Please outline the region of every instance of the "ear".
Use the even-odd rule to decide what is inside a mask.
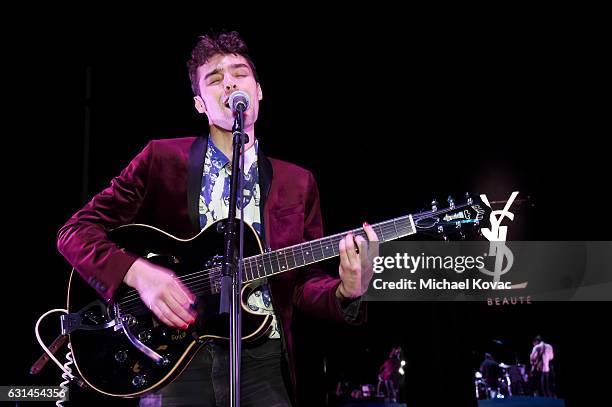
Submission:
[[[258,99],[260,102],[263,98],[263,95],[261,86],[258,82],[257,85]]]
[[[198,95],[199,96],[194,96],[194,104],[195,108],[198,112],[202,114],[207,113],[207,110],[204,102],[202,98]]]

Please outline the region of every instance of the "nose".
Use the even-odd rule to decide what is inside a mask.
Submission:
[[[236,90],[237,86],[236,84],[228,83],[227,84],[226,82],[225,87],[226,92],[230,92],[234,90]]]

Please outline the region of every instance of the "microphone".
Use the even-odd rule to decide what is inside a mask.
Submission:
[[[248,109],[250,102],[249,96],[246,92],[240,91],[234,91],[229,98],[229,106],[233,112],[240,111],[244,112]]]

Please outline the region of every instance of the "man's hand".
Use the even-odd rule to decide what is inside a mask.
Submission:
[[[126,274],[123,281],[128,285],[136,289],[144,303],[157,317],[161,321],[168,326],[185,329],[196,320],[197,313],[190,307],[196,298],[180,281],[172,271],[140,258],[134,262]]]
[[[354,235],[350,232],[339,244],[340,262],[339,271],[341,282],[336,291],[336,297],[340,299],[350,299],[360,297],[367,289],[373,274],[373,258],[378,255],[378,238],[372,227],[368,224],[364,223],[363,227],[367,237],[370,242],[376,242],[371,247],[363,237]]]

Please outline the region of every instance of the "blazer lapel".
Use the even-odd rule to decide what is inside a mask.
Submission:
[[[269,245],[266,235],[265,230],[265,221],[264,210],[268,195],[271,186],[273,175],[273,168],[269,159],[262,153],[260,148],[258,155],[258,171],[260,190],[260,215],[262,240],[267,248]]]
[[[207,137],[201,136],[195,140],[190,149],[188,163],[187,188],[188,212],[191,224],[195,234],[197,234],[201,230],[199,216],[199,204],[203,171],[205,154],[207,146]]]

